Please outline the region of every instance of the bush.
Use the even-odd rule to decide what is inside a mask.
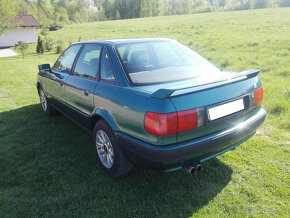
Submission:
[[[44,39],[46,40],[47,37],[49,33],[49,28],[47,27],[43,27],[41,28],[41,32],[40,32],[42,36],[43,34]]]
[[[20,41],[15,45],[16,47],[16,49],[20,51],[23,57],[24,58],[27,51],[29,47],[28,43],[21,41]]]
[[[44,42],[40,36],[39,35],[38,39],[36,51],[38,54],[43,54],[45,51],[45,47]]]
[[[48,37],[47,37],[45,41],[45,49],[48,51],[52,51],[54,48],[54,42],[52,38]]]
[[[59,40],[58,42],[57,40],[56,53],[60,53],[63,52],[64,48],[63,44],[65,43],[61,40]]]

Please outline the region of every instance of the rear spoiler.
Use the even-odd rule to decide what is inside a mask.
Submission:
[[[168,97],[180,95],[188,93],[197,92],[202,90],[209,89],[227,84],[233,83],[238,81],[255,77],[259,74],[260,70],[256,69],[250,69],[248,70],[237,73],[232,73],[234,74],[230,77],[224,78],[214,81],[210,81],[212,83],[195,86],[183,88],[163,88],[158,90],[151,94],[151,97],[161,99],[170,98]]]

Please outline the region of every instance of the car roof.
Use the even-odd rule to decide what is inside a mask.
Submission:
[[[81,44],[90,43],[105,44],[118,45],[132,43],[148,42],[161,41],[173,41],[173,39],[165,38],[121,38],[117,39],[113,39],[97,40],[84,41],[75,43],[73,44]]]

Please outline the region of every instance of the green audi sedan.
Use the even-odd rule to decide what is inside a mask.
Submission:
[[[135,164],[149,168],[169,172],[182,169],[190,173],[201,171],[201,163],[234,148],[253,136],[256,130],[265,120],[266,112],[261,106],[263,95],[263,87],[258,76],[260,71],[254,69],[238,72],[220,70],[205,59],[190,49],[174,40],[163,38],[135,38],[133,39],[119,39],[81,42],[70,45],[60,56],[52,67],[48,64],[39,65],[37,88],[42,108],[45,114],[52,115],[61,112],[92,134],[97,159],[103,170],[111,176],[117,177],[128,173]]]

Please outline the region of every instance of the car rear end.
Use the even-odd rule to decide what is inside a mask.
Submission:
[[[203,69],[199,67],[199,72],[205,70],[202,74],[198,73],[192,78],[181,80],[162,82],[162,75],[156,80],[161,80],[155,84],[150,84],[150,77],[147,84],[137,85],[137,89],[152,93],[150,98],[163,100],[165,99],[170,100],[174,107],[174,111],[164,113],[161,108],[154,111],[144,111],[144,131],[152,137],[161,138],[175,136],[175,142],[161,145],[153,144],[119,133],[119,140],[125,151],[133,161],[152,168],[170,171],[186,168],[194,164],[203,162],[236,147],[254,135],[255,131],[264,121],[266,114],[265,110],[261,108],[261,103],[263,96],[263,87],[258,76],[259,70],[250,70],[239,73],[220,71],[210,67]],[[144,79],[137,74],[132,78],[139,82]],[[159,68],[154,72],[163,74]],[[168,68],[169,72],[173,67]],[[212,72],[207,74],[207,70]],[[187,75],[186,71],[183,75]]]
[[[173,163],[172,168],[183,167],[207,160],[235,147],[254,135],[256,128],[264,121],[266,113],[260,106],[263,96],[263,87],[257,75],[250,75],[249,78],[245,77],[238,81],[230,82],[220,86],[217,83],[214,87],[202,89],[202,86],[199,91],[183,90],[182,94],[176,94],[169,97],[177,111],[168,114],[147,112],[145,115],[145,130],[150,133],[161,136],[175,134],[177,139],[175,145],[164,146],[171,149],[170,153],[176,153],[169,158],[164,158],[166,164]],[[162,155],[161,153],[157,156],[156,160],[161,159]]]

